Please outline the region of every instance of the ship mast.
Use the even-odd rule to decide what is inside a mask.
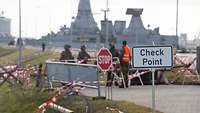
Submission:
[[[108,7],[109,2],[110,1],[106,0],[106,9],[101,10],[104,12],[104,20],[106,24],[106,33],[105,42],[106,46],[108,41],[109,43],[108,38],[108,21],[109,23],[108,18],[108,12],[110,11]]]

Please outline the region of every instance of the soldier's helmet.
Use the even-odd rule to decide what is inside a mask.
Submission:
[[[125,40],[121,43],[124,45],[128,44],[127,43],[127,41]]]
[[[64,49],[68,49],[72,47],[70,45],[66,44],[65,46],[64,44]]]

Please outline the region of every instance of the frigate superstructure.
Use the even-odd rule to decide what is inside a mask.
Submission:
[[[90,0],[80,0],[79,3],[78,8],[78,12],[76,18],[75,16],[75,21],[72,23],[71,24],[70,31],[71,29],[71,36],[72,42],[77,43],[82,43],[80,44],[87,43],[95,43],[99,41],[99,32],[100,32],[96,22],[95,22],[91,9]]]
[[[68,28],[65,26],[62,27],[58,33],[49,33],[48,35],[41,37],[43,38],[39,41],[49,44],[50,42],[51,46],[62,46],[66,44],[69,44],[73,46],[74,47],[79,47],[83,44],[88,43],[94,43],[91,45],[96,45],[96,43],[98,43],[100,39],[100,31],[94,19],[91,9],[90,0],[80,0],[79,3],[78,8],[78,12],[75,18],[74,16],[73,19],[75,19],[74,22],[71,23],[70,28]]]
[[[127,15],[132,15],[132,17],[129,25],[126,29],[125,28],[121,34],[114,35],[116,36],[117,42],[122,42],[123,40],[127,40],[129,44],[133,46],[146,45],[172,45],[173,47],[177,47],[178,43],[178,37],[176,36],[160,35],[159,31],[159,27],[158,27],[153,30],[144,28],[143,22],[141,18],[141,17],[143,10],[142,8],[128,8],[126,12]]]
[[[137,34],[142,33],[140,32],[147,34],[148,32],[145,28],[142,21],[141,16],[141,15],[143,11],[143,9],[139,9],[140,8],[136,9],[127,9],[126,14],[128,15],[132,15],[132,17],[130,23],[128,27],[125,31],[126,34],[131,34],[129,35]]]
[[[88,0],[80,0],[78,8],[78,12],[74,22],[71,25],[71,29],[73,29],[72,32],[74,34],[83,34],[81,33],[88,34],[97,34],[99,31],[99,29],[96,22],[95,21],[91,11],[90,1]]]
[[[160,35],[159,31],[159,27],[155,28],[154,30],[148,29],[145,28],[142,21],[141,17],[143,10],[142,8],[128,8],[126,14],[131,15],[132,15],[132,17],[129,25],[126,29],[126,21],[120,20],[115,21],[114,26],[111,20],[107,20],[105,17],[105,19],[101,21],[101,29],[98,28],[97,24],[94,19],[91,9],[90,2],[90,0],[79,0],[78,11],[77,15],[74,22],[72,22],[70,28],[62,27],[58,33],[51,33],[46,36],[42,37],[43,38],[39,41],[47,43],[51,42],[52,46],[62,46],[65,44],[69,44],[73,47],[80,47],[83,43],[87,45],[88,47],[93,48],[95,47],[93,46],[98,46],[104,44],[104,46],[107,46],[110,42],[115,43],[117,47],[121,46],[121,42],[124,40],[128,40],[127,41],[130,46],[145,45],[172,45],[173,47],[177,47],[178,45],[178,37],[176,36]]]

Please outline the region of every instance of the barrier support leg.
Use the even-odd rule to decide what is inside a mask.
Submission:
[[[121,73],[122,81],[124,88],[126,87],[125,82],[124,76],[122,72]]]
[[[144,85],[140,75],[138,77],[142,86]]]

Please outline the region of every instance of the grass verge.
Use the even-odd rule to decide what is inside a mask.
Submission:
[[[18,87],[11,87],[7,84],[4,84],[0,89],[0,112],[3,113],[39,113],[39,111],[37,111],[37,107],[52,97],[53,97],[54,93],[53,91],[43,92],[39,91],[35,88],[31,88],[26,90],[23,90]],[[107,110],[106,107],[116,108],[126,113],[150,113],[152,109],[145,107],[139,106],[133,103],[131,103],[124,101],[120,101],[100,100],[94,100],[90,97],[86,97],[91,109],[92,113],[114,113],[114,112]],[[61,96],[56,103],[57,104],[74,111],[74,113],[85,113],[85,102],[80,96],[76,96],[66,97]],[[44,113],[57,113],[57,111],[53,110],[52,109],[48,107],[46,112]],[[156,113],[160,113],[162,112],[158,112]]]

